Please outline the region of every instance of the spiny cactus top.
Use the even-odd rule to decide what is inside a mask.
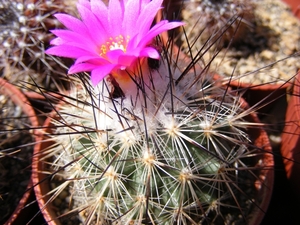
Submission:
[[[69,73],[91,71],[91,82],[82,74],[72,76],[74,84],[68,94],[57,108],[51,122],[54,127],[49,137],[55,142],[50,148],[45,150],[44,160],[55,170],[53,177],[60,176],[64,181],[61,185],[51,191],[54,199],[66,186],[70,190],[72,198],[70,214],[77,213],[84,224],[111,224],[109,225],[154,224],[168,225],[179,224],[230,224],[247,221],[254,202],[259,205],[261,200],[256,198],[257,192],[255,185],[259,179],[259,167],[265,166],[259,159],[259,151],[253,144],[251,138],[247,133],[247,127],[253,123],[244,119],[250,112],[243,108],[239,96],[230,94],[228,90],[217,85],[210,75],[199,69],[195,59],[186,60],[186,55],[165,46],[159,51],[152,46],[154,37],[162,32],[181,25],[181,22],[169,22],[164,20],[150,28],[154,17],[161,6],[162,0],[111,0],[107,7],[102,1],[92,0],[80,0],[77,5],[82,21],[65,14],[55,15],[69,30],[53,30],[57,38],[52,41],[53,46],[46,53],[77,59],[75,63],[70,69]],[[155,68],[145,59],[160,59]],[[123,82],[122,75],[130,77],[129,82]]]
[[[58,82],[66,72],[64,65],[70,64],[71,59],[53,59],[53,57],[45,54],[45,47],[49,45],[50,40],[54,38],[53,34],[49,32],[49,29],[56,29],[63,26],[52,15],[59,12],[63,12],[72,14],[74,12],[72,0],[67,1],[53,0],[0,0],[0,75],[12,83],[22,82],[22,86],[26,86],[34,80],[35,84],[41,87],[56,89],[55,85],[62,82]]]
[[[161,7],[162,0],[126,0],[122,1],[116,0],[111,0],[107,7],[101,0],[79,0],[77,7],[82,20],[77,19],[66,14],[56,14],[56,17],[66,26],[68,30],[55,30],[51,31],[58,37],[50,43],[55,46],[47,50],[46,53],[64,57],[75,58],[76,62],[69,70],[69,74],[86,71],[91,71],[91,78],[93,85],[97,85],[103,78],[113,71],[120,69],[123,70],[134,65],[138,58],[148,57],[158,59],[159,55],[156,49],[150,46],[155,36],[165,31],[182,25],[181,22],[169,22],[165,20],[159,22],[151,28],[151,25],[156,14]]]
[[[140,72],[137,68],[131,75],[134,82],[122,86],[111,76],[105,77],[95,88],[80,74],[81,80],[77,80],[69,95],[58,108],[58,118],[51,121],[56,127],[50,136],[55,144],[48,149],[46,158],[54,157],[50,163],[54,168],[55,174],[66,181],[54,190],[54,196],[68,186],[72,197],[72,211],[80,212],[80,219],[86,224],[121,225],[138,224],[159,224],[163,225],[184,224],[231,224],[238,221],[243,225],[247,221],[254,201],[258,206],[261,200],[256,198],[257,190],[254,185],[259,181],[257,170],[265,165],[259,161],[259,151],[251,142],[245,130],[250,123],[243,118],[249,113],[243,109],[238,96],[232,95],[216,85],[209,74],[197,75],[190,71],[177,83],[185,64],[181,61],[167,60],[168,56],[161,54],[159,69],[151,70],[145,66]],[[122,97],[112,97],[112,91],[119,88],[123,93]]]

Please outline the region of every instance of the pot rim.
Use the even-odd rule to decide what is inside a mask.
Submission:
[[[260,203],[249,215],[249,224],[255,225],[261,223],[268,208],[272,195],[274,180],[274,159],[270,142],[266,132],[261,125],[256,127],[251,126],[247,129],[251,132],[250,136],[258,136],[253,139],[253,145],[264,152],[262,159],[262,163],[266,169],[261,169],[257,179],[254,185],[258,192],[258,196],[264,196]],[[32,182],[33,182],[35,194],[41,211],[46,221],[49,225],[59,225],[61,224],[54,212],[50,200],[48,203],[49,196],[45,197],[50,190],[46,175],[38,172],[43,171],[44,162],[38,160],[43,156],[43,149],[46,149],[54,143],[51,139],[47,139],[47,134],[51,133],[50,129],[54,127],[51,126],[51,120],[57,116],[57,110],[53,110],[48,118],[45,120],[43,132],[38,136],[34,151],[34,161],[32,166],[33,170]],[[244,118],[249,118],[249,120],[255,122],[253,123],[261,124],[256,112],[251,112]],[[250,110],[250,108],[245,100],[241,98],[242,107],[246,110]],[[66,101],[63,98],[58,105],[59,106]],[[42,190],[46,187],[46,191]],[[260,164],[255,166],[261,166]]]
[[[300,128],[299,124],[300,116],[300,69],[294,81],[293,90],[292,94],[288,102],[285,118],[285,125],[281,136],[282,142],[280,149],[281,154],[283,158],[283,162],[287,178],[289,180],[295,194],[297,194],[300,200],[300,195],[298,192],[300,185],[300,181],[298,176],[300,171],[300,164],[295,162],[300,160],[299,150],[300,142]]]
[[[0,94],[4,95],[12,100],[14,104],[20,106],[23,112],[27,115],[30,122],[31,127],[30,125],[29,129],[32,129],[32,133],[34,138],[34,141],[36,141],[36,137],[35,134],[37,133],[35,128],[39,127],[39,122],[36,114],[33,108],[26,97],[25,96],[18,88],[4,79],[0,77]],[[28,201],[31,195],[32,191],[32,182],[30,177],[25,192],[19,201],[18,205],[17,206],[11,215],[5,223],[6,225],[16,223],[16,220],[20,217],[18,217]]]

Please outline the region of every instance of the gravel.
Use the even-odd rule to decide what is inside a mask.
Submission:
[[[185,1],[185,7],[182,11],[182,17],[186,24],[185,27],[190,44],[193,40],[197,40],[192,52],[194,56],[200,50],[208,49],[208,51],[202,59],[204,66],[210,63],[210,70],[225,76],[233,76],[233,79],[237,79],[242,82],[254,84],[273,83],[283,83],[292,78],[300,67],[300,60],[299,56],[300,44],[300,22],[292,13],[290,8],[280,0],[256,0],[248,1],[254,4],[253,16],[250,21],[245,21],[248,25],[248,29],[243,29],[242,34],[237,31],[236,35],[243,35],[236,43],[234,38],[231,45],[221,42],[221,46],[211,35],[211,41],[204,40],[199,33],[203,28],[208,29],[208,25],[201,24],[205,19],[202,11],[197,10],[201,4],[206,4],[209,0],[201,0],[196,1]],[[188,51],[185,37],[181,37],[183,41],[182,46],[185,51]],[[226,2],[239,2],[236,0],[225,0],[215,4],[226,4]],[[240,22],[240,18],[237,18],[235,22],[230,21],[236,29],[240,29],[235,23]],[[216,35],[220,35],[221,30],[217,30]],[[241,19],[241,28],[245,25]],[[212,43],[213,47],[207,47]],[[219,50],[219,55],[215,55]],[[204,29],[203,34],[206,34]],[[211,61],[214,56],[215,58]]]

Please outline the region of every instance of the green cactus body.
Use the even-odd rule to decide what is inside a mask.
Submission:
[[[55,155],[53,164],[56,169],[64,168],[63,172],[58,174],[70,183],[69,187],[77,211],[84,210],[88,217],[82,219],[88,224],[94,222],[102,224],[188,224],[209,223],[220,220],[224,223],[226,215],[220,212],[222,207],[237,210],[238,214],[242,214],[239,203],[234,196],[243,186],[244,179],[256,180],[255,172],[251,172],[246,178],[242,174],[247,165],[247,160],[255,155],[251,149],[251,143],[243,127],[243,110],[238,98],[215,84],[208,75],[195,75],[193,71],[186,73],[179,83],[174,82],[183,74],[180,67],[171,67],[171,73],[168,72],[168,63],[163,60],[158,70],[152,70],[145,67],[141,73],[133,73],[133,81],[119,84],[126,97],[115,98],[109,97],[113,87],[109,81],[105,80],[96,87],[92,87],[87,83],[80,81],[75,82],[69,98],[66,98],[59,108],[59,118],[52,122],[57,125],[53,139],[56,144],[49,156]]]

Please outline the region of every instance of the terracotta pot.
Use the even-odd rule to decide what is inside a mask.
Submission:
[[[260,160],[265,169],[261,170],[256,183],[255,182],[255,186],[259,192],[258,193],[257,200],[253,200],[258,203],[257,207],[254,206],[253,212],[250,214],[251,218],[247,224],[252,225],[257,225],[261,223],[269,206],[271,200],[273,188],[274,180],[274,159],[271,145],[270,144],[267,132],[261,127],[257,126],[253,126],[246,129],[252,141],[255,146],[262,151],[262,154]],[[253,122],[256,124],[260,124],[261,123],[256,113],[257,112],[252,112],[247,116],[245,118],[246,121]],[[245,110],[249,109],[248,103],[243,99],[240,100],[243,102],[243,107]],[[260,202],[256,201],[262,197],[264,199]]]
[[[286,3],[291,7],[294,14],[296,16],[300,19],[300,1],[298,0],[281,0]]]
[[[45,154],[43,150],[49,148],[53,143],[49,138],[48,140],[46,133],[51,133],[50,123],[51,121],[51,116],[46,119],[46,120],[43,126],[44,130],[37,136],[36,143],[34,150],[34,153],[32,167],[32,183],[33,181],[35,195],[41,212],[44,218],[48,225],[57,225],[61,224],[57,218],[54,209],[52,202],[48,202],[51,196],[49,196],[50,188],[50,184],[48,180],[52,178],[46,174],[40,171],[47,171],[48,166],[45,161],[41,160]]]
[[[5,96],[6,98],[10,98],[14,103],[16,105],[20,106],[22,110],[28,117],[29,122],[30,126],[28,129],[38,127],[39,123],[38,124],[38,119],[36,115],[34,110],[25,96],[20,90],[13,85],[4,80],[5,79],[0,78],[0,94]],[[28,220],[26,219],[31,219],[31,211],[33,206],[27,206],[25,205],[31,201],[29,199],[33,200],[32,184],[30,180],[27,186],[26,191],[23,196],[20,200],[18,205],[10,217],[5,223],[5,225],[14,224],[18,225],[19,224],[23,224]],[[33,135],[36,133],[34,128],[32,131]]]
[[[294,79],[291,79],[281,84],[265,84],[255,85],[247,83],[243,83],[237,80],[231,80],[227,83],[234,89],[240,92],[244,92],[243,96],[252,107],[254,105],[259,107],[258,111],[264,113],[269,111],[274,105],[269,103],[283,97],[285,98],[286,92],[290,89]],[[300,0],[281,0],[288,4],[291,8],[294,15],[300,19]]]
[[[243,83],[237,80],[231,80],[227,82],[233,89],[243,93],[243,97],[246,99],[250,106],[258,106],[258,112],[262,112],[264,113],[268,112],[274,106],[271,102],[276,102],[280,98],[285,98],[286,92],[290,89],[293,82],[293,78],[292,78],[284,83],[280,84],[266,84],[268,83],[263,84],[255,85],[247,83]],[[288,4],[291,8],[294,15],[300,19],[300,0],[281,0]]]
[[[49,116],[43,125],[44,129],[38,136],[34,151],[34,158],[32,166],[33,173],[32,175],[32,179],[34,186],[35,195],[44,218],[48,225],[59,225],[61,224],[56,214],[55,209],[51,201],[51,195],[49,195],[49,191],[51,191],[50,182],[51,177],[47,173],[48,166],[46,161],[41,159],[46,155],[45,150],[48,150],[54,143],[48,136],[55,128],[51,123],[52,118],[58,117],[56,111],[53,111]],[[259,166],[263,165],[265,167],[260,172],[254,185],[258,192],[257,199],[254,200],[256,205],[250,216],[249,223],[251,225],[255,225],[260,224],[268,207],[272,194],[274,178],[274,169],[273,171],[274,162],[272,150],[267,133],[259,126],[252,126],[247,129],[248,134],[253,141],[253,145],[263,153],[258,155],[259,159]],[[250,122],[261,124],[255,112],[251,112],[245,119]],[[243,107],[246,111],[249,108],[247,103],[242,99]]]
[[[285,168],[287,177],[291,184],[291,185],[300,201],[300,181],[299,177],[300,173],[300,72],[299,72],[295,79],[293,87],[293,92],[289,100],[285,120],[285,126],[282,135],[281,153],[283,157],[283,161]]]
[[[43,125],[44,129],[38,136],[34,151],[34,155],[32,167],[33,172],[32,179],[34,186],[35,195],[39,205],[41,213],[43,214],[44,218],[48,225],[59,225],[61,224],[56,214],[55,209],[51,201],[51,195],[49,195],[50,190],[50,180],[52,177],[46,172],[48,169],[48,165],[46,161],[41,159],[48,153],[44,152],[54,143],[48,136],[55,127],[51,123],[51,118],[57,118],[57,112],[53,111],[48,117]],[[251,215],[251,219],[249,219],[249,224],[254,225],[260,224],[268,207],[272,194],[274,179],[274,162],[272,150],[267,133],[258,125],[249,127],[247,130],[251,138],[253,145],[263,153],[258,155],[261,165],[264,165],[265,169],[262,169],[259,174],[254,186],[255,186],[258,192],[258,199],[254,200],[257,204]],[[172,53],[178,57],[187,60],[190,58],[181,52],[176,45],[172,45],[173,50]],[[260,120],[255,112],[251,112],[245,119],[250,122],[260,124]],[[167,45],[169,37],[167,32],[164,32],[161,36],[163,44]],[[244,109],[247,110],[249,107],[247,103],[242,99]],[[202,71],[198,64],[194,66],[196,71]],[[156,22],[161,19],[162,15],[160,12],[156,18]],[[216,85],[221,85],[220,80],[215,81]],[[61,105],[64,101],[63,99]]]
[[[47,113],[51,112],[53,108],[53,104],[57,104],[63,97],[63,96],[60,92],[60,94],[53,92],[46,92],[42,93],[32,92],[24,92],[24,94],[30,102],[33,107],[38,110],[40,114],[38,117],[40,121],[40,124],[43,124],[46,118],[46,113]]]
[[[281,98],[285,98],[287,92],[291,87],[293,81],[287,81],[282,84],[265,84],[255,85],[247,83],[242,83],[236,80],[231,80],[227,77],[222,77],[218,74],[214,74],[214,79],[222,82],[224,86],[231,86],[232,90],[238,93],[242,93],[243,96],[250,105],[256,108],[258,112],[262,113],[266,113],[270,111],[274,105],[273,103],[277,101]]]
[[[274,104],[271,104],[281,98],[285,98],[286,93],[291,86],[292,82],[292,79],[284,83],[278,84],[271,84],[266,83],[262,84],[254,85],[250,83],[244,83],[240,81],[235,79],[231,79],[227,77],[222,78],[218,75],[214,75],[216,81],[222,79],[223,84],[230,87],[240,93],[243,93],[243,96],[249,104],[251,106],[256,106],[258,112],[263,113],[268,113],[274,106]],[[181,9],[185,0],[165,0],[163,4],[164,8],[160,18],[164,17],[169,20],[174,20],[181,19]],[[282,0],[291,6],[292,10],[297,17],[300,18],[300,0]],[[165,33],[174,35],[183,32],[181,28],[178,28]],[[163,40],[167,40],[165,35]]]

